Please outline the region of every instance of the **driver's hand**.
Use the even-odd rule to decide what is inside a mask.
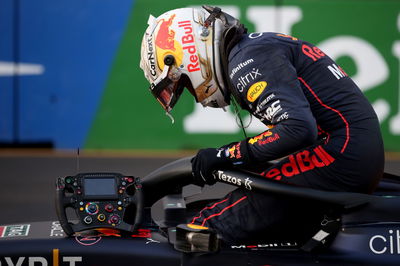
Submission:
[[[196,156],[192,158],[191,162],[192,164],[192,172],[194,179],[194,183],[201,186],[205,184],[211,185],[216,183],[216,181],[212,174],[213,171],[223,167],[230,166],[231,164],[230,160],[226,157],[224,148],[218,148],[220,149],[212,148],[208,148],[199,150]]]

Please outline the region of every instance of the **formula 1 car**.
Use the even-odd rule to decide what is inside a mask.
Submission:
[[[305,265],[335,265],[358,264],[366,265],[387,264],[400,265],[400,177],[386,173],[374,195],[342,192],[329,192],[282,184],[251,173],[237,170],[220,170],[215,173],[215,179],[219,182],[258,192],[289,196],[296,200],[304,200],[312,203],[318,203],[318,215],[321,219],[312,221],[301,218],[294,222],[292,228],[284,228],[276,235],[244,240],[238,243],[225,243],[215,238],[205,238],[211,234],[200,229],[194,229],[190,232],[183,231],[181,224],[185,224],[190,217],[212,199],[183,195],[182,190],[183,185],[187,185],[191,179],[191,167],[189,158],[184,158],[165,165],[141,179],[118,174],[96,173],[88,173],[72,177],[58,178],[57,183],[58,198],[56,203],[60,221],[52,221],[0,226],[0,265],[136,265],[286,265],[290,264]],[[72,223],[65,210],[73,208],[79,220]],[[157,219],[154,210],[156,205],[162,209]],[[103,201],[96,199],[97,194],[102,194]],[[110,186],[117,192],[107,191]]]

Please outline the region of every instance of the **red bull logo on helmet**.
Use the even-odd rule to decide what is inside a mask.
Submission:
[[[158,66],[162,70],[164,67],[164,58],[168,55],[173,55],[178,66],[182,65],[183,58],[185,53],[186,58],[185,62],[185,66],[188,72],[193,72],[200,71],[200,59],[197,52],[198,52],[195,44],[195,36],[193,33],[193,27],[190,20],[177,21],[177,26],[174,27],[174,21],[176,17],[176,14],[171,14],[169,18],[163,18],[158,21],[158,31],[155,38],[155,42]],[[179,31],[177,34],[172,28]],[[176,38],[181,38],[178,42]]]
[[[183,51],[181,45],[176,39],[176,33],[172,28],[176,14],[172,14],[168,19],[160,19],[158,22],[159,26],[158,27],[158,31],[155,38],[155,44],[157,57],[157,61],[158,65],[161,70],[164,68],[164,60],[165,56],[169,55],[173,55],[175,59],[177,65],[181,65],[183,56]]]
[[[190,63],[187,66],[187,70],[190,72],[200,71],[199,57],[197,54],[197,50],[195,45],[195,41],[193,33],[193,27],[190,21],[182,21],[178,23],[180,28],[184,28],[184,35],[182,38],[183,49],[189,53],[189,59]]]
[[[176,15],[174,13],[168,20],[162,19],[159,28],[156,38],[155,42],[157,47],[166,50],[170,50],[175,51],[176,49],[174,45],[175,35],[175,31],[171,30],[170,27],[171,26]]]

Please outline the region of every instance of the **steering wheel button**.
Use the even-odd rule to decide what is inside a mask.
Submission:
[[[80,211],[84,211],[84,208],[82,207],[79,208]]]
[[[72,180],[70,177],[67,177],[65,180],[66,183],[69,184],[73,181]]]
[[[118,205],[122,205],[122,202],[120,201],[117,202]]]
[[[115,214],[116,215],[113,215],[110,217],[108,222],[114,226],[118,224],[119,224],[120,220],[120,217],[119,216]]]
[[[101,222],[105,221],[106,217],[104,214],[99,214],[97,218],[100,222]]]
[[[87,213],[91,215],[94,215],[98,213],[99,209],[98,205],[94,203],[87,203],[85,207]]]
[[[121,184],[124,186],[126,185],[126,182],[123,181]]]
[[[118,210],[121,211],[122,211],[123,208],[122,207],[118,207]]]
[[[84,222],[87,224],[91,224],[93,220],[90,216],[86,216],[84,219]]]
[[[108,204],[105,206],[105,210],[108,212],[112,212],[114,210],[114,206],[112,204]]]
[[[133,181],[133,178],[129,178],[126,180],[130,183],[134,182]]]

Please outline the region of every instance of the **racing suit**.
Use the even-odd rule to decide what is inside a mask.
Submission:
[[[349,191],[365,193],[372,192],[383,172],[384,162],[383,144],[378,120],[373,108],[357,86],[341,67],[316,46],[288,35],[273,33],[254,33],[245,35],[242,39],[230,52],[228,72],[229,78],[241,101],[241,105],[268,127],[262,134],[226,146],[225,153],[233,165],[262,165],[272,160],[284,158],[274,165],[269,164],[260,174],[266,178],[292,184],[330,191]],[[248,237],[261,231],[272,231],[277,225],[289,220],[295,211],[305,210],[307,206],[299,206],[298,202],[288,201],[283,197],[259,194],[238,188],[223,199],[204,208],[191,222],[216,229],[227,240],[235,240]]]

